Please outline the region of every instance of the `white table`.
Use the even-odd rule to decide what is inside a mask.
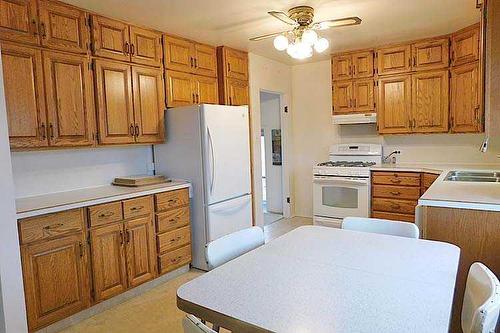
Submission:
[[[177,292],[177,304],[180,309],[236,332],[385,332],[448,332],[449,323],[460,251],[458,247],[445,243],[313,226],[307,226],[296,229],[275,240],[181,286]]]

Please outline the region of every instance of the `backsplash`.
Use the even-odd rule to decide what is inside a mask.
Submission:
[[[152,161],[151,146],[141,146],[137,147],[118,147],[104,148],[27,152],[12,152],[12,164],[15,187],[16,197],[23,197],[72,190],[89,187],[110,184],[115,177],[119,176],[148,173],[148,168]]]

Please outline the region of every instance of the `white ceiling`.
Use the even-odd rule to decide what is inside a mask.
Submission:
[[[476,0],[305,0],[301,1],[289,0],[157,0],[62,0],[98,13],[214,45],[226,45],[245,50],[289,64],[298,63],[285,54],[274,49],[272,45],[272,39],[258,42],[249,42],[248,38],[263,34],[286,30],[289,26],[269,16],[266,11],[275,10],[287,11],[290,7],[298,5],[311,5],[315,10],[315,21],[353,16],[358,16],[363,20],[360,26],[343,27],[321,32],[322,36],[327,37],[330,41],[330,49],[321,55],[316,55],[307,61],[316,61],[329,58],[329,53],[352,49],[369,47],[390,43],[449,33],[479,21],[479,12],[475,7]]]

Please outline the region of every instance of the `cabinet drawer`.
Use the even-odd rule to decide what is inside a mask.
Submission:
[[[181,189],[178,190],[161,193],[155,195],[156,199],[156,211],[162,211],[186,205],[189,203],[189,196],[188,189]]]
[[[434,174],[427,173],[423,174],[423,179],[422,183],[424,188],[429,188],[432,184],[439,176],[438,174]]]
[[[410,186],[420,186],[420,173],[413,173],[391,172],[375,172],[372,174],[373,184],[391,185]]]
[[[84,220],[83,209],[75,209],[71,210],[50,214],[19,220],[19,225],[20,239],[22,244],[61,236],[77,232],[82,231],[84,226]]]
[[[372,203],[372,211],[381,211],[397,213],[402,214],[406,214],[415,215],[415,208],[417,205],[417,201],[411,201],[391,199],[377,198],[373,198]]]
[[[387,185],[374,185],[372,188],[372,196],[375,197],[389,198],[404,199],[417,200],[420,196],[420,188],[418,187],[391,186]]]
[[[142,197],[133,199],[125,200],[123,202],[123,210],[125,219],[151,214],[153,210],[152,205],[152,196]]]
[[[372,217],[375,218],[392,220],[397,221],[411,222],[414,223],[415,221],[415,217],[414,215],[406,214],[402,214],[386,212],[377,211],[373,211],[372,213]]]
[[[157,236],[158,244],[158,252],[161,253],[175,249],[179,247],[191,243],[190,232],[190,227],[186,226],[172,231],[161,234]]]
[[[187,245],[176,250],[168,252],[164,254],[159,256],[159,270],[160,274],[166,273],[191,262],[191,246]]]
[[[160,213],[156,215],[156,224],[157,232],[160,233],[176,229],[183,226],[188,225],[190,221],[190,214],[189,207],[180,207],[182,208],[173,209],[166,212]]]
[[[121,202],[117,200],[117,202],[108,203],[89,207],[88,209],[89,213],[90,225],[92,227],[98,226],[114,222],[122,220],[123,216]]]

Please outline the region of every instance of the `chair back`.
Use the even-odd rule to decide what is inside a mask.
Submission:
[[[342,229],[359,231],[405,237],[412,238],[419,238],[419,229],[414,223],[394,221],[382,219],[355,217],[347,217],[343,219],[342,225]]]
[[[217,332],[211,329],[200,321],[199,319],[192,315],[188,314],[187,316],[183,318],[183,325],[184,333],[215,333]]]
[[[477,262],[471,265],[467,279],[463,303],[461,318],[461,325],[464,333],[494,333],[498,321],[500,309],[500,282],[493,272],[487,268],[484,264]]]
[[[212,269],[217,267],[235,258],[260,246],[264,244],[264,234],[262,228],[254,226],[232,233],[222,237],[211,242],[206,245],[206,258],[209,268]]]

